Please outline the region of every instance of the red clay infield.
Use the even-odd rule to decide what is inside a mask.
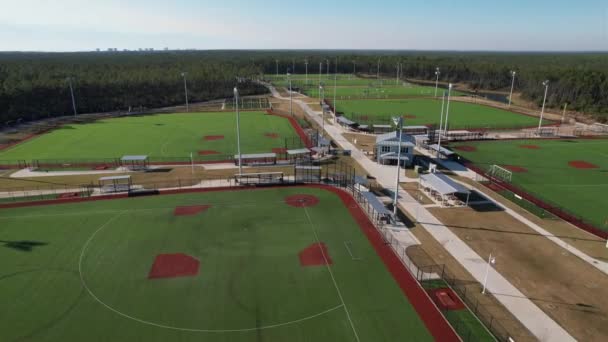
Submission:
[[[264,136],[269,138],[273,138],[274,139],[279,138],[279,134],[275,133],[265,133]]]
[[[593,169],[598,168],[600,167],[596,165],[585,161],[577,160],[576,161],[572,161],[568,162],[568,165],[574,168],[581,169]]]
[[[57,196],[57,198],[62,199],[71,198],[75,198],[80,196],[81,195],[77,192],[71,192],[67,193],[63,193]]]
[[[272,152],[275,153],[279,154],[283,154],[287,152],[287,148],[272,148]]]
[[[174,209],[174,216],[187,216],[196,215],[206,210],[212,206],[208,205],[192,205],[190,206],[179,206]]]
[[[300,265],[303,266],[320,266],[329,264],[331,265],[333,263],[328,251],[327,246],[322,242],[320,243],[315,243],[300,251],[299,255]]]
[[[148,275],[148,279],[171,278],[191,276],[194,276],[198,274],[200,261],[186,254],[178,253],[175,254],[161,254],[157,255]]]
[[[439,289],[434,289],[430,291],[431,297],[436,304],[441,308],[445,310],[459,310],[464,308],[464,305],[457,295],[449,288],[437,288]]]
[[[519,148],[526,149],[534,149],[532,150],[540,149],[540,146],[536,145],[519,145]]]
[[[467,152],[472,152],[477,151],[477,148],[475,146],[465,145],[459,145],[461,146],[457,146],[453,147],[453,149]]]
[[[304,194],[299,194],[295,195],[292,195],[285,198],[285,203],[291,206],[296,207],[309,207],[317,205],[319,203],[319,199],[316,196]]]
[[[522,173],[527,172],[529,171],[525,168],[520,166],[512,165],[503,165],[501,166],[508,170],[515,173]]]
[[[224,139],[224,135],[207,135],[202,138],[207,141],[220,140]]]
[[[219,154],[219,152],[214,150],[199,150],[198,153],[198,155],[208,155]]]
[[[405,114],[407,115],[403,115],[402,118],[409,119],[414,119],[418,116],[410,114]]]

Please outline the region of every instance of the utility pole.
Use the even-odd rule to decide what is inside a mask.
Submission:
[[[237,87],[234,87],[235,104],[236,112],[237,135],[237,151],[238,157],[239,171],[239,175],[242,175],[242,158],[240,146],[240,124],[239,101],[239,93]]]
[[[336,107],[337,103],[336,102],[337,84],[337,74],[338,68],[337,70],[338,64],[338,57],[336,57],[335,67],[334,80],[334,96],[333,101],[334,117],[336,117]]]
[[[550,81],[546,80],[542,83],[544,87],[545,85],[545,89],[543,102],[541,112],[538,129],[538,133],[540,134],[540,132],[542,124],[545,108],[547,95],[548,91],[549,82]]]
[[[187,74],[186,72],[182,72],[181,75],[183,78],[184,82],[185,100],[186,107],[186,111],[189,112],[188,92],[187,87],[187,82],[186,78]]]
[[[567,101],[564,106],[562,118],[561,123],[562,121],[562,125],[563,124],[565,120],[566,112],[568,104]]]
[[[275,59],[276,65],[276,75],[278,78],[279,72],[279,63],[278,59]]]
[[[72,78],[71,76],[67,78],[69,85],[71,96],[73,111],[75,117],[77,115],[76,104],[73,88],[72,82]]]
[[[396,186],[394,195],[393,210],[393,214],[395,221],[397,217],[398,203],[398,198],[400,178],[401,164],[401,146],[402,142],[403,120],[403,116],[393,117],[393,121],[396,126],[398,130],[398,139],[399,137],[398,146],[397,172],[396,179]]]
[[[329,81],[329,73],[330,67],[330,63],[329,59],[326,59],[327,65],[327,78]]]
[[[434,97],[437,97],[438,81],[440,73],[439,68],[440,67],[436,67],[436,69],[435,73],[436,77],[435,92]]]
[[[321,134],[324,136],[325,115],[325,111],[321,103],[322,115],[322,130]],[[320,97],[321,97],[324,89],[322,84],[320,84],[319,87],[319,91]],[[321,139],[318,139],[318,146],[320,149],[321,145]]]
[[[306,73],[305,80],[307,86],[308,84],[308,61],[309,60],[305,59],[305,75]]]
[[[443,121],[444,107],[446,94],[444,90],[442,98],[441,114],[440,117],[440,123],[439,130],[438,135],[439,133],[438,141],[437,158],[439,158],[439,153],[441,146],[441,139],[442,135]]]
[[[378,58],[377,65],[377,79],[381,78],[379,77],[380,65],[380,58]]]
[[[514,87],[514,83],[516,74],[516,71],[511,71],[512,78],[512,82],[510,92],[508,107],[510,108],[512,103],[512,99]]]

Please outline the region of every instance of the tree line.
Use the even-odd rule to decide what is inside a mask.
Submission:
[[[238,86],[242,95],[264,94],[268,90],[251,80],[266,74],[305,73],[305,60],[310,74],[326,73],[329,59],[329,72],[368,74],[380,73],[384,77],[396,77],[398,64],[403,78],[434,80],[436,67],[440,70],[439,81],[467,83],[472,89],[487,90],[508,90],[511,85],[511,71],[516,71],[515,88],[527,99],[541,105],[544,93],[543,80],[550,80],[547,103],[549,107],[559,108],[567,102],[569,109],[590,113],[602,121],[608,121],[608,53],[508,53],[393,51],[319,51],[305,50],[283,51],[261,51],[220,50],[216,51],[104,52],[58,53],[0,53],[0,123],[22,119],[28,120],[73,113],[68,78],[72,77],[78,113],[125,110],[129,108],[170,106],[185,103],[182,72],[186,72],[190,102],[194,102],[231,97],[238,78],[246,78]]]

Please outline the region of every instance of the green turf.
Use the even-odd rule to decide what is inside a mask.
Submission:
[[[415,117],[406,117],[405,125],[418,125],[439,124],[441,111],[441,100],[427,99],[403,99],[401,100],[345,100],[337,102],[337,111],[345,113],[346,117],[353,118],[362,115],[368,116],[370,121],[380,117],[388,117],[398,115],[410,115]],[[480,128],[506,128],[538,125],[538,119],[536,118],[499,109],[475,104],[452,101],[450,104],[449,125],[451,129]]]
[[[144,154],[153,157],[188,157],[192,151],[196,155],[198,150],[214,150],[227,155],[236,154],[236,120],[234,112],[220,113],[192,113],[166,114],[108,119],[86,124],[75,124],[63,127],[0,152],[0,160],[72,158],[76,159],[115,158],[123,155]],[[276,147],[284,147],[284,138],[297,136],[287,119],[277,116],[267,115],[263,112],[242,112],[240,116],[242,153],[256,153],[269,152]],[[202,140],[205,135],[225,135],[224,140],[208,141]],[[265,137],[263,133],[278,133],[280,137],[276,139]]]
[[[360,341],[431,341],[432,337],[348,211],[336,195],[324,190],[308,188],[282,188],[250,191],[195,193],[0,210],[0,318],[2,322],[0,340],[77,341],[354,341],[355,337],[343,303],[345,303]],[[161,253],[185,253],[201,260],[199,274],[193,277],[148,280],[147,275],[155,256]],[[327,245],[333,263],[330,269],[324,266],[300,267],[298,252],[319,240]],[[284,196],[302,193],[316,195],[320,200],[319,205],[305,209],[286,206]],[[173,217],[175,205],[211,204],[211,209],[195,216]],[[156,327],[143,322],[179,328],[213,330],[213,332],[189,331]],[[233,329],[254,329],[246,331],[220,332]],[[348,240],[351,252],[344,246]]]
[[[369,98],[373,99],[378,98],[390,98],[408,96],[434,96],[434,88],[409,84],[407,85],[395,85],[394,81],[388,85],[382,86],[373,85],[371,86],[340,86],[336,87],[336,96],[338,99],[359,98]],[[333,82],[325,88],[324,92],[325,98],[333,99],[334,89]],[[319,97],[319,89],[315,87],[306,90],[305,94],[311,97]],[[461,95],[461,93],[453,92],[454,96]],[[441,93],[441,88],[437,91]]]
[[[464,145],[474,146],[478,150],[474,152],[468,152],[456,150],[459,154],[486,169],[494,164],[501,165],[512,165],[524,167],[529,172],[521,173],[513,173],[513,183],[536,196],[549,202],[554,203],[588,220],[601,229],[608,230],[606,225],[608,201],[606,194],[608,187],[608,140],[525,140],[490,142],[471,142],[451,144],[452,148]],[[574,160],[581,160],[600,166],[596,169],[575,169],[567,164]],[[537,145],[541,149],[530,149],[520,148],[519,145]]]

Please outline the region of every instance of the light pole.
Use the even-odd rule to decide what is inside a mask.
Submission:
[[[73,88],[72,82],[72,78],[71,76],[67,78],[69,85],[71,96],[72,104],[74,115],[75,116],[77,115],[76,104]]]
[[[399,186],[401,166],[401,153],[402,133],[403,119],[401,115],[397,117],[393,117],[393,123],[397,126],[399,139],[398,144],[397,172],[396,179],[396,187],[394,195],[393,210],[393,214],[395,221],[397,216],[398,200]]]
[[[547,95],[548,91],[549,82],[550,81],[546,80],[542,83],[544,87],[545,85],[545,89],[543,102],[541,112],[538,129],[538,133],[540,133],[541,128],[543,119],[546,102]]]
[[[288,88],[289,93],[290,105],[289,107],[290,115],[293,116],[292,107],[292,85],[291,74],[289,73],[287,73],[287,75],[289,82],[289,90]]]
[[[435,75],[436,75],[435,93],[434,97],[437,97],[438,83],[438,81],[440,73],[439,67],[436,67]]]
[[[279,63],[278,59],[275,59],[276,67],[276,75],[278,78],[279,72]]]
[[[329,59],[326,59],[327,65],[327,78],[329,81],[329,73],[330,67],[330,63]]]
[[[309,60],[305,59],[305,75],[306,73],[305,80],[305,81],[308,86],[308,61]]]
[[[355,61],[351,62],[353,63],[353,76],[357,75],[356,74],[356,63]]]
[[[336,117],[336,102],[337,84],[337,74],[338,58],[336,57],[335,67],[334,80],[334,92],[333,101],[334,117]]]
[[[512,81],[510,93],[508,107],[510,108],[512,103],[512,99],[514,87],[514,83],[516,74],[516,71],[511,71],[512,79]]]
[[[444,122],[445,127],[444,132],[447,132],[448,126],[449,113],[450,103],[450,99],[451,91],[453,87],[453,83],[449,83],[448,90],[447,102],[446,109],[446,115],[445,124]],[[447,136],[446,134],[446,138],[447,140]]]
[[[292,59],[292,74],[295,74],[295,59]]]
[[[188,92],[187,87],[187,82],[186,78],[187,74],[186,72],[182,72],[181,75],[183,78],[184,82],[185,100],[186,107],[186,111],[189,112]]]
[[[399,64],[397,64],[396,67],[396,85],[398,85],[399,81]]]
[[[319,84],[321,83],[322,71],[322,67],[323,63],[321,61],[319,64]]]
[[[495,256],[494,258],[490,252],[490,254],[488,258],[488,262],[486,266],[486,270],[484,278],[482,293],[483,294],[485,294],[486,290],[486,288],[489,272],[490,267],[496,263],[496,261]]]
[[[441,109],[440,122],[439,130],[438,135],[439,133],[438,141],[437,158],[439,158],[439,151],[441,147],[441,141],[443,122],[444,107],[445,101],[445,91],[443,92]]]
[[[565,120],[566,111],[567,109],[568,103],[566,102],[564,106],[562,117],[561,123],[563,124]]]
[[[377,79],[379,79],[380,63],[380,59],[378,59],[377,64]]]
[[[239,93],[237,87],[234,87],[235,104],[236,112],[237,135],[237,151],[238,157],[239,171],[239,175],[242,175],[242,158],[240,146],[240,116],[238,104],[239,102]]]
[[[325,119],[324,120],[325,115],[325,111],[323,107],[324,106],[321,106],[322,112],[322,130],[321,134],[324,135],[324,131]],[[320,84],[319,86],[319,90],[320,98],[324,89],[322,84]],[[318,139],[318,147],[321,148],[321,139]]]

